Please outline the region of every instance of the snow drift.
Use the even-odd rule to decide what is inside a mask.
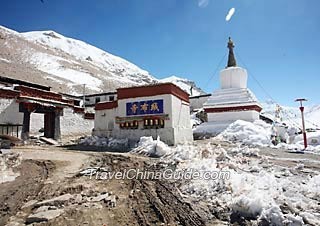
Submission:
[[[241,120],[238,120],[228,126],[222,133],[218,135],[218,139],[219,138],[234,142],[238,142],[249,145],[254,145],[263,146],[270,145],[271,143],[270,136],[271,138],[271,125],[268,124],[261,120],[257,120],[253,123]]]

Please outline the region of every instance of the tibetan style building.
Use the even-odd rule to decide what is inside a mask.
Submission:
[[[133,142],[139,141],[140,137],[145,136],[151,136],[155,139],[159,136],[161,140],[170,145],[174,145],[186,141],[194,140],[190,123],[190,117],[189,98],[188,94],[177,86],[171,83],[163,83],[150,85],[117,89],[117,100],[97,103],[95,109],[95,114],[94,135],[117,138],[127,138]]]
[[[0,135],[4,135],[15,136],[24,140],[28,139],[29,135],[38,134],[40,129],[42,135],[47,138],[52,138],[58,141],[63,136],[77,136],[91,133],[93,126],[93,115],[86,116],[85,109],[79,106],[79,101],[72,98],[66,98],[64,95],[51,91],[49,87],[1,76],[0,77]]]

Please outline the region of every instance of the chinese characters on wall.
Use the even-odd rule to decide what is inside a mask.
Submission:
[[[132,102],[126,103],[126,115],[128,116],[135,115],[139,115],[158,114],[162,114],[163,112],[163,100],[147,100],[149,101],[144,101]]]

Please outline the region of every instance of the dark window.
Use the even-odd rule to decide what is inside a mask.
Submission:
[[[109,101],[114,101],[114,96],[109,96]]]
[[[96,97],[95,102],[95,103],[99,103],[100,101],[100,97]]]
[[[74,105],[76,106],[80,106],[80,101],[78,100],[74,100]]]

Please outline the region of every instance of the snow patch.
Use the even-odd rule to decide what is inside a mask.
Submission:
[[[80,68],[74,69],[66,68],[62,63],[67,61],[63,58],[43,53],[33,53],[30,58],[30,62],[37,66],[38,69],[43,71],[47,73],[72,82],[72,83],[77,85],[81,85],[85,84],[92,89],[98,91],[102,91],[98,87],[102,86],[102,81],[85,71]]]
[[[21,158],[19,154],[9,153],[11,152],[4,154],[0,154],[0,184],[3,183],[13,181],[17,177],[21,174],[13,171],[13,168],[17,167],[21,162]]]
[[[149,137],[141,137],[139,141],[138,146],[131,151],[131,152],[149,156],[154,157],[161,157],[166,155],[170,153],[171,152],[171,148],[166,144],[164,142],[160,141],[160,139],[159,135],[155,141],[151,136]]]
[[[98,48],[86,43],[82,41],[71,38],[66,37],[56,32],[52,31],[33,31],[31,32],[21,33],[23,37],[30,41],[31,41],[60,50],[75,57],[79,60],[87,60],[89,56],[92,63],[100,67],[116,72],[124,72],[131,75],[140,74],[145,75],[151,77],[147,71],[141,69],[135,65],[119,57],[106,52]]]
[[[182,145],[172,149],[172,153],[164,158],[168,163],[173,162],[175,163],[177,170],[187,170],[194,169],[200,171],[220,171],[222,170],[230,172],[230,179],[204,180],[190,180],[180,188],[183,194],[187,194],[196,200],[200,200],[211,203],[215,206],[219,207],[221,211],[227,212],[231,209],[233,214],[237,214],[240,218],[244,218],[265,223],[261,225],[305,225],[304,219],[317,225],[320,223],[320,218],[318,214],[318,202],[316,197],[319,197],[319,186],[320,176],[315,176],[311,178],[307,178],[303,175],[298,176],[291,173],[289,169],[279,168],[268,165],[268,160],[256,154],[257,148],[239,147],[225,149],[218,145],[213,145],[209,142],[197,145]],[[247,157],[251,155],[251,159]],[[289,207],[283,210],[286,206]]]
[[[4,58],[0,58],[0,61],[7,63],[11,63],[11,61]]]

